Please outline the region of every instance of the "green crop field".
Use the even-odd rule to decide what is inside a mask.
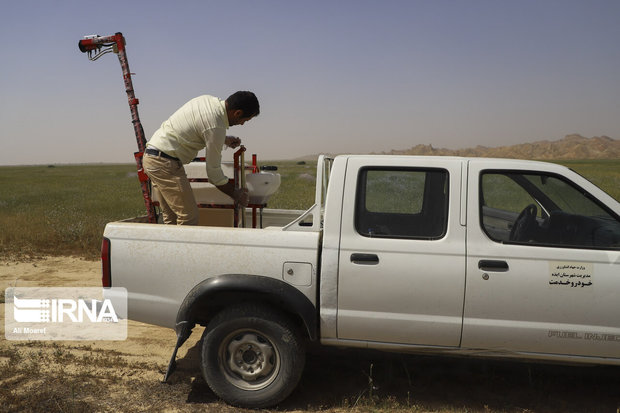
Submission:
[[[134,165],[98,165],[0,166],[0,257],[29,257],[41,255],[76,255],[88,258],[98,257],[103,229],[107,222],[136,216],[144,215],[144,205]],[[282,179],[280,190],[271,198],[268,208],[305,209],[313,204],[314,198],[314,180],[316,165],[312,162],[301,164],[291,161],[275,161],[262,164],[277,166]],[[590,160],[586,161],[566,161],[558,162],[573,169],[593,182],[616,199],[620,201],[620,160]]]

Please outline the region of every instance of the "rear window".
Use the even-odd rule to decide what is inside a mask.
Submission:
[[[448,183],[448,171],[439,169],[406,169],[384,168],[368,168],[360,170],[356,198],[355,223],[356,229],[359,234],[369,237],[402,238],[425,239],[438,239],[444,236],[447,227]]]

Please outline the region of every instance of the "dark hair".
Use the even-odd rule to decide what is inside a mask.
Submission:
[[[258,116],[260,112],[260,109],[258,100],[254,93],[247,91],[238,91],[233,94],[229,96],[226,100],[227,105],[229,110],[242,110],[245,117],[251,117]]]

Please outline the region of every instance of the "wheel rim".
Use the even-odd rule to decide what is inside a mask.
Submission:
[[[221,368],[229,381],[238,388],[245,390],[260,390],[270,385],[277,377],[280,366],[280,356],[271,339],[258,331],[245,329],[236,331],[230,334],[222,341],[218,351]]]

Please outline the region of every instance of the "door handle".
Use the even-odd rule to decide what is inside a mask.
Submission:
[[[479,269],[484,271],[499,272],[507,272],[509,269],[508,263],[506,261],[498,260],[480,260],[478,264]]]
[[[353,253],[350,258],[352,262],[356,264],[367,265],[376,265],[379,263],[379,259],[377,255],[375,254],[374,254]]]

